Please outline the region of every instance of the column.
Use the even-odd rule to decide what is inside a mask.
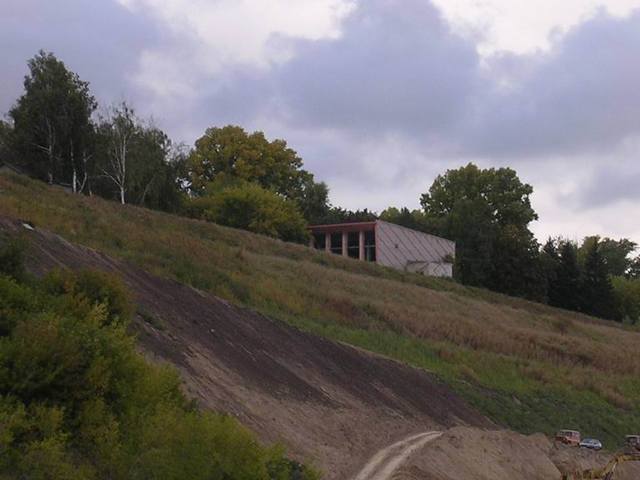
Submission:
[[[348,255],[348,233],[344,231],[342,233],[342,256],[347,257]]]
[[[309,240],[309,247],[311,248],[315,248],[315,237],[312,233],[311,236]]]
[[[325,251],[330,252],[331,250],[331,234],[328,232],[326,232],[325,235]]]
[[[359,260],[364,261],[365,259],[365,232],[361,230],[359,232]]]

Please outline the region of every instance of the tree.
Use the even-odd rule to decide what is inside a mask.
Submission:
[[[530,185],[522,183],[514,170],[507,168],[493,169],[481,169],[472,163],[458,169],[450,170],[436,178],[428,192],[422,195],[421,204],[424,210],[426,223],[433,232],[456,241],[457,250],[454,271],[457,278],[465,284],[481,286],[510,294],[539,299],[542,291],[541,285],[543,281],[538,260],[538,245],[527,225],[538,218],[530,203],[530,196],[533,190]]]
[[[636,324],[640,322],[640,280],[627,278],[620,276],[612,277],[612,283],[617,309],[622,320],[628,323]]]
[[[571,310],[577,311],[581,310],[583,303],[581,291],[582,287],[580,266],[578,261],[577,246],[571,241],[564,240],[559,242],[558,250],[559,254],[557,267],[555,271],[554,280],[549,286],[548,295],[550,305]]]
[[[207,129],[204,135],[196,141],[194,149],[190,157],[192,188],[197,192],[204,190],[209,182],[213,181],[217,175],[222,173],[250,182],[255,182],[264,188],[271,189],[282,195],[291,196],[301,189],[301,172],[302,160],[295,151],[289,148],[284,140],[268,141],[262,132],[247,133],[242,127],[229,125],[221,128],[215,127]]]
[[[560,261],[557,243],[556,239],[549,237],[543,246],[540,251],[540,264],[545,281],[545,291],[546,295],[545,302],[550,304],[555,303],[556,298],[555,297],[557,278],[557,271]]]
[[[122,203],[128,203],[171,212],[179,212],[185,196],[187,177],[187,154],[183,145],[174,146],[167,134],[151,122],[140,119],[128,104],[124,103],[113,107],[100,120],[97,131],[97,168],[99,180],[96,184],[96,193],[108,198],[116,197]]]
[[[193,195],[202,195],[208,184],[221,174],[241,180],[254,183],[296,202],[308,221],[316,221],[328,213],[328,187],[323,183],[315,183],[313,175],[302,168],[303,161],[294,150],[288,147],[286,141],[278,139],[269,142],[262,132],[247,133],[242,127],[230,125],[220,128],[215,127],[207,129],[204,135],[196,141],[195,146],[189,157],[190,184]]]
[[[606,262],[600,250],[600,241],[597,236],[586,244],[586,247],[581,288],[582,292],[582,301],[581,310],[586,313],[603,318],[608,319],[620,320],[620,315],[616,308],[615,300],[613,292],[613,287],[610,279]]]
[[[329,198],[329,189],[325,182],[315,182],[312,174],[304,171],[302,173],[303,179],[301,185],[301,190],[291,198],[298,204],[300,211],[309,224],[314,224],[322,223],[329,213],[330,209]]]
[[[13,161],[13,129],[12,125],[4,121],[0,120],[0,162],[5,161]]]
[[[374,221],[378,218],[376,214],[366,209],[354,211],[332,206],[327,211],[326,215],[318,223],[331,224],[344,223],[359,222]]]
[[[629,256],[637,249],[637,244],[629,239],[623,238],[619,240],[615,240],[607,237],[601,240],[599,236],[590,236],[585,238],[580,249],[580,255],[582,258],[592,242],[597,241],[599,244],[599,252],[606,264],[609,275],[616,276],[624,276],[631,267],[633,261]]]
[[[97,105],[94,97],[90,94],[88,82],[83,81],[51,53],[41,51],[28,62],[29,73],[24,80],[25,93],[18,99],[16,104],[9,113],[14,123],[14,139],[17,152],[22,157],[26,167],[35,175],[52,183],[56,181],[70,181],[75,192],[78,188],[78,178],[85,175],[78,172],[82,169],[83,162],[79,160],[86,154],[87,143],[91,130],[91,116]]]
[[[106,117],[102,118],[99,127],[99,133],[102,142],[103,152],[101,174],[113,184],[117,190],[120,203],[125,205],[129,184],[131,153],[132,147],[136,138],[140,133],[141,127],[133,109],[124,102],[122,104],[112,107]]]
[[[416,230],[429,233],[429,227],[423,211],[419,210],[410,210],[405,207],[399,209],[395,207],[389,207],[380,213],[379,218],[382,220]]]
[[[625,275],[627,278],[640,280],[640,256],[638,256],[631,260],[629,268]]]
[[[307,241],[309,236],[304,218],[293,201],[288,200],[276,193],[265,189],[255,183],[231,179],[220,176],[216,181],[209,184],[204,194],[191,200],[187,209],[193,216],[224,225],[266,235],[284,240],[303,243]]]

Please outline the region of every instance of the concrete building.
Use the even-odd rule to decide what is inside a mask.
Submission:
[[[314,248],[365,261],[369,261],[401,270],[421,273],[433,276],[451,277],[455,252],[455,242],[380,220],[373,221],[325,225],[316,225],[308,227],[312,233],[311,246]]]

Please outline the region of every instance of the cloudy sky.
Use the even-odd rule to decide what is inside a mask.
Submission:
[[[101,103],[130,100],[142,115],[151,117],[175,139],[191,144],[209,126],[235,123],[288,141],[302,156],[308,169],[330,185],[332,202],[351,209],[367,207],[378,211],[389,205],[417,207],[420,193],[426,191],[437,174],[472,161],[483,166],[511,166],[534,187],[534,206],[541,219],[532,226],[539,239],[558,234],[577,239],[591,233],[640,239],[640,0],[319,0],[0,0],[0,112],[6,112],[20,93],[27,60],[40,48],[52,51],[88,82]]]

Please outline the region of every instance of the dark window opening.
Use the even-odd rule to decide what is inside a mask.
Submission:
[[[348,256],[352,258],[359,259],[359,232],[348,232],[348,241],[347,246]]]
[[[324,250],[326,246],[326,237],[325,233],[315,233],[313,234],[314,242],[314,246],[315,248],[320,250]]]
[[[337,254],[341,255],[342,253],[342,234],[341,232],[339,233],[332,233],[331,236],[331,252]]]
[[[376,260],[375,231],[366,231],[365,234],[365,260],[368,261],[375,262]]]

